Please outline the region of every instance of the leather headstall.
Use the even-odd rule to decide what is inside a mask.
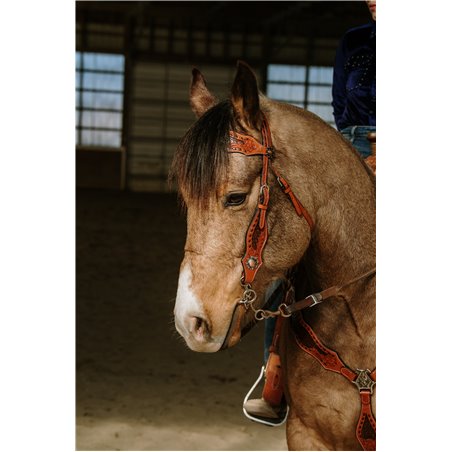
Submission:
[[[275,151],[272,145],[271,132],[266,118],[264,116],[261,130],[263,141],[262,145],[255,138],[233,131],[229,131],[230,139],[230,144],[229,153],[240,153],[246,156],[262,156],[262,168],[260,182],[260,188],[257,208],[246,233],[246,246],[245,253],[242,259],[243,272],[242,277],[242,284],[247,285],[251,284],[254,280],[257,273],[263,262],[262,254],[268,238],[267,211],[270,200],[270,189],[268,185],[268,173],[269,169],[273,172],[281,188],[291,201],[295,209],[298,216],[305,218],[312,232],[314,225],[312,218],[294,193],[286,179],[281,176],[271,163],[275,157]]]

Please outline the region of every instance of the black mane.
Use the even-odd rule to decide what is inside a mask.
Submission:
[[[179,143],[175,153],[169,176],[170,180],[177,182],[178,186],[183,189],[189,199],[193,200],[205,205],[210,197],[215,194],[218,182],[225,173],[228,161],[229,131],[234,129],[234,120],[231,103],[228,99],[219,103],[206,112],[187,132]]]

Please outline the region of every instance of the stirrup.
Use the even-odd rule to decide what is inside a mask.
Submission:
[[[278,418],[273,418],[261,416],[247,412],[245,405],[248,401],[252,393],[262,379],[264,375],[266,367],[262,366],[259,377],[258,378],[244,398],[243,407],[243,411],[246,417],[251,420],[262,424],[275,427],[275,426],[279,426],[285,423],[287,419],[290,406],[286,405],[285,410],[278,413]]]

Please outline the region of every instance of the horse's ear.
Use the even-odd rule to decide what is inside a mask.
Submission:
[[[260,130],[261,120],[261,116],[259,102],[259,94],[256,76],[250,67],[244,61],[238,61],[237,66],[237,71],[232,88],[231,99],[236,118],[241,125],[246,129],[255,129]]]
[[[198,118],[217,103],[217,99],[210,93],[206,85],[205,79],[202,74],[197,68],[192,68],[192,76],[190,88],[190,105],[192,110]]]

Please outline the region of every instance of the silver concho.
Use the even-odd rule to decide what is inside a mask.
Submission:
[[[357,386],[359,391],[364,390],[369,390],[372,395],[373,392],[373,388],[375,384],[375,381],[370,377],[371,371],[367,369],[365,370],[360,369],[356,369],[357,373],[358,373],[357,377],[353,383]]]
[[[252,256],[246,261],[246,263],[247,267],[252,270],[256,269],[258,265],[259,262],[257,258]]]

